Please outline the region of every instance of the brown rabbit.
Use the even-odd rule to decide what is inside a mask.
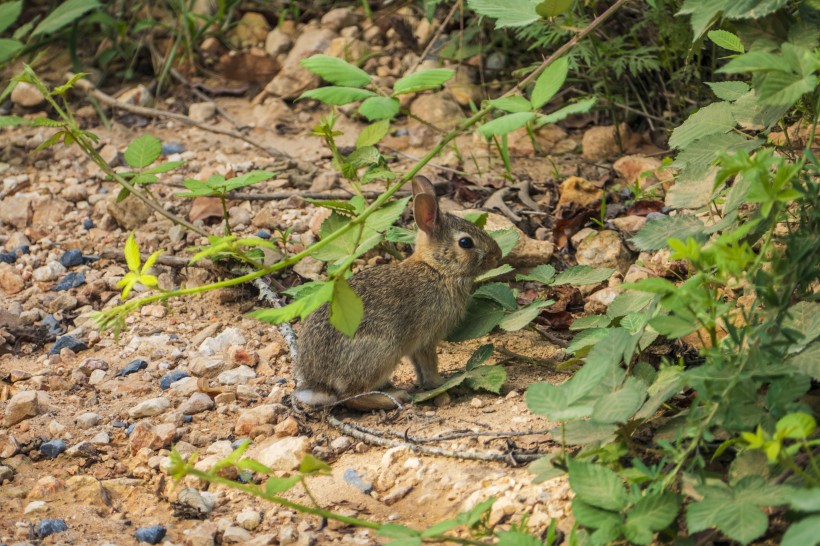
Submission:
[[[433,186],[428,179],[418,175],[413,181],[414,214],[419,230],[414,254],[401,263],[373,267],[350,277],[350,286],[364,302],[364,316],[353,340],[329,324],[327,305],[322,306],[307,319],[300,334],[298,361],[295,366],[297,386],[294,396],[299,402],[313,406],[326,405],[357,394],[390,388],[390,379],[401,358],[410,357],[419,382],[425,388],[434,388],[443,382],[438,372],[436,346],[459,322],[464,315],[475,277],[496,266],[501,256],[500,248],[488,234],[470,222],[439,211]],[[360,410],[391,409],[396,405],[386,396],[375,394],[348,401],[347,406]],[[387,391],[401,401],[410,401],[406,391]]]

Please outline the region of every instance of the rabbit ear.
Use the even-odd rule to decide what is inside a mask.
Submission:
[[[433,186],[431,182],[426,178],[422,176],[417,176],[413,179],[414,209],[414,215],[416,223],[420,229],[431,236],[438,219],[438,207]]]

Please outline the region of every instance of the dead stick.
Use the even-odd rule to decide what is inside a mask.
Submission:
[[[74,86],[103,103],[116,108],[147,117],[172,119],[213,133],[220,134],[241,140],[263,151],[272,156],[291,159],[289,155],[274,147],[268,147],[238,132],[204,124],[193,120],[187,116],[180,114],[142,106],[132,105],[119,100],[99,90],[90,81],[79,79]],[[71,78],[74,74],[68,73],[67,78]]]

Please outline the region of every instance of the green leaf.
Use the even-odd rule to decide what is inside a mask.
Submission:
[[[368,98],[362,102],[359,108],[359,113],[370,121],[378,120],[393,119],[400,109],[400,100],[390,97],[380,97],[376,96]]]
[[[304,198],[305,201],[319,207],[321,207],[336,211],[346,215],[353,216],[356,212],[354,205],[347,201],[333,200],[324,200],[308,198]]]
[[[768,529],[768,519],[761,509],[750,502],[740,502],[730,497],[711,495],[706,495],[702,501],[692,503],[687,507],[686,518],[690,534],[714,526],[734,540],[746,544],[759,537]]]
[[[490,301],[478,298],[471,298],[464,318],[460,324],[448,336],[448,341],[455,342],[478,338],[487,334],[505,317],[505,312],[496,304]]]
[[[10,127],[24,125],[31,125],[31,120],[14,115],[10,115],[6,116],[0,116],[0,127]]]
[[[597,400],[593,408],[592,420],[599,423],[625,423],[632,418],[641,406],[646,396],[646,387],[641,381],[633,377],[628,377],[621,389],[608,393]]]
[[[611,321],[610,317],[603,315],[590,314],[579,318],[572,323],[569,328],[571,331],[586,330],[592,328],[605,328],[610,325]]]
[[[448,81],[454,76],[454,71],[450,69],[429,69],[416,72],[402,78],[395,82],[393,89],[393,96],[421,91],[436,88]]]
[[[140,268],[140,262],[141,262],[139,250],[133,232],[131,232],[128,237],[124,247],[124,254],[129,271],[138,272]]]
[[[334,283],[330,282],[324,282],[307,295],[281,308],[261,309],[248,314],[250,316],[264,322],[272,324],[277,324],[289,321],[297,317],[304,319],[313,311],[330,300],[333,294]]]
[[[2,33],[12,25],[18,18],[22,10],[22,0],[18,0],[16,1],[11,1],[0,5],[0,33]]]
[[[272,496],[276,496],[289,490],[299,482],[301,478],[298,474],[287,478],[271,477],[265,482],[265,494]]]
[[[769,105],[781,105],[789,107],[799,100],[803,95],[813,92],[817,86],[818,78],[814,75],[803,76],[781,71],[772,71],[766,75],[757,90],[759,93],[761,103]]]
[[[631,242],[640,250],[644,251],[651,250],[659,250],[667,246],[667,240],[671,238],[685,240],[691,237],[700,242],[704,242],[707,238],[705,226],[698,218],[692,215],[679,214],[675,216],[662,216],[649,219],[643,227],[631,238]]]
[[[677,339],[687,335],[697,330],[699,326],[691,320],[674,315],[661,315],[650,320],[649,324],[660,334],[670,339]]]
[[[479,366],[474,368],[466,373],[466,384],[473,390],[485,390],[500,395],[500,391],[506,379],[506,371],[502,366],[494,365],[492,366]]]
[[[789,495],[789,504],[795,509],[800,511],[809,512],[817,511],[820,506],[820,487],[812,487],[814,488],[802,489],[793,489]]]
[[[342,279],[336,279],[334,283],[333,297],[331,301],[329,319],[331,324],[340,331],[352,339],[363,317],[364,311],[363,303],[361,299],[350,287],[346,280]]]
[[[604,268],[594,269],[589,266],[581,265],[569,268],[558,274],[554,281],[552,282],[552,286],[565,285],[580,286],[593,284],[597,284],[606,280],[613,274],[615,270],[611,268]]]
[[[420,546],[424,543],[420,537],[408,537],[406,538],[401,538],[392,541],[386,544],[386,546]]]
[[[296,100],[309,99],[313,99],[325,104],[334,105],[343,105],[358,101],[369,97],[373,97],[377,94],[369,90],[350,87],[345,87],[329,86],[306,91]]]
[[[567,389],[545,382],[530,384],[525,395],[527,406],[533,413],[546,416],[550,419],[558,421],[588,417],[592,412],[593,408],[591,404],[574,404],[575,400],[570,399]]]
[[[790,307],[788,311],[788,318],[783,321],[783,328],[798,332],[800,336],[791,352],[795,352],[806,346],[814,340],[820,335],[820,302],[815,302],[801,301]]]
[[[548,264],[543,264],[534,268],[527,274],[516,274],[516,281],[534,281],[546,285],[550,285],[555,276],[556,271],[554,267]]]
[[[540,16],[536,11],[536,6],[540,2],[537,0],[507,0],[504,2],[498,2],[494,0],[468,0],[468,6],[477,13],[483,16],[489,17],[496,20],[495,28],[515,27],[526,26],[539,20]]]
[[[179,161],[169,161],[155,166],[149,169],[142,171],[143,174],[159,174],[163,173],[168,172],[181,166],[186,162],[181,160]]]
[[[333,85],[344,87],[362,87],[371,83],[372,79],[366,72],[359,68],[348,63],[341,59],[322,54],[317,54],[301,60],[300,64],[307,69]]]
[[[564,83],[568,74],[568,57],[564,56],[556,60],[541,73],[537,79],[531,95],[532,105],[533,109],[539,109],[552,99],[560,89]]]
[[[800,353],[789,358],[787,363],[794,366],[803,373],[817,380],[820,380],[820,343],[813,343]]]
[[[489,283],[481,286],[474,292],[473,297],[478,298],[482,298],[494,301],[502,306],[506,310],[512,311],[517,309],[517,305],[515,296],[511,288],[505,283]]]
[[[684,148],[695,141],[711,135],[728,132],[735,127],[735,122],[729,102],[716,102],[702,108],[690,116],[672,132],[669,142],[670,148]]]
[[[593,529],[610,525],[616,525],[621,523],[621,517],[619,513],[601,509],[593,506],[577,497],[572,500],[572,512],[578,522],[586,527]]]
[[[542,546],[545,544],[539,539],[531,534],[516,530],[509,531],[499,531],[495,533],[498,538],[497,546]]]
[[[812,435],[817,427],[816,421],[812,415],[800,412],[794,412],[786,415],[777,421],[776,428],[776,432],[785,438],[797,440],[805,439]],[[817,508],[820,509],[820,504]]]
[[[734,102],[749,92],[750,87],[747,83],[738,81],[725,81],[723,82],[706,82],[718,99],[725,101]]]
[[[14,57],[15,54],[23,48],[23,43],[17,40],[12,39],[0,38],[0,64]]]
[[[500,248],[502,257],[507,256],[511,250],[515,247],[519,240],[519,233],[513,228],[508,229],[491,231],[487,233],[494,239]]]
[[[76,74],[75,74],[64,84],[54,88],[51,93],[52,96],[62,95],[72,88],[77,81],[89,75],[88,73],[81,72]]]
[[[89,11],[101,7],[97,0],[66,0],[50,13],[32,32],[31,37],[35,37],[39,35],[54,32],[73,22]]]
[[[564,13],[567,12],[575,0],[545,0],[536,5],[536,13],[544,18],[548,18],[555,17]]]
[[[486,500],[478,504],[468,511],[459,513],[455,519],[467,527],[471,528],[481,521],[489,511],[496,500],[496,497],[491,497]]]
[[[373,146],[388,134],[390,126],[390,122],[387,118],[365,127],[359,135],[356,141],[356,148],[360,148],[369,146]]]
[[[498,99],[490,100],[489,104],[496,108],[510,113],[523,112],[529,112],[533,108],[530,102],[525,98],[521,96],[515,95],[516,96],[504,97]]]
[[[300,473],[305,475],[330,473],[332,469],[331,469],[330,465],[310,454],[305,454],[300,462],[299,471]]]
[[[471,212],[464,215],[463,219],[464,219],[472,223],[478,227],[483,229],[485,227],[488,216],[488,212],[479,211],[477,212]]]
[[[542,309],[555,303],[552,299],[545,301],[535,301],[528,305],[508,315],[499,322],[499,327],[509,332],[520,330],[526,326],[539,315]]]
[[[465,366],[466,370],[470,370],[484,364],[494,352],[494,346],[491,344],[484,344],[475,351],[468,360]]]
[[[570,421],[564,424],[561,429],[554,429],[550,431],[553,437],[560,438],[569,445],[589,446],[593,444],[605,444],[610,442],[614,439],[617,428],[616,425],[610,424],[597,423],[589,420],[582,420],[580,421]]]
[[[779,56],[767,51],[757,50],[736,57],[716,71],[720,73],[734,74],[751,72],[770,71],[781,71],[785,68],[783,59]]]
[[[568,464],[569,483],[576,496],[584,502],[595,507],[613,511],[620,511],[627,505],[626,492],[622,480],[611,470],[603,466],[570,458]]]
[[[609,331],[606,327],[599,327],[586,329],[575,336],[565,351],[570,354],[576,354],[581,350],[594,345],[607,336]]]
[[[378,535],[390,538],[419,537],[420,533],[415,530],[400,524],[388,523],[380,526],[377,532]]]
[[[733,33],[723,30],[714,30],[708,32],[707,35],[710,40],[718,46],[733,52],[740,53],[745,53],[745,49],[739,38]]]
[[[655,295],[651,293],[629,291],[618,294],[607,309],[607,315],[611,318],[623,317],[631,313],[641,311],[655,299]]]
[[[149,134],[145,134],[132,141],[126,150],[124,156],[126,163],[133,168],[141,168],[146,167],[158,159],[161,155],[162,145],[159,139]]]
[[[396,226],[391,226],[387,231],[385,235],[385,239],[391,242],[397,243],[414,244],[417,232],[413,230]]]
[[[356,169],[367,166],[376,164],[381,160],[381,155],[377,148],[373,146],[366,146],[364,147],[360,147],[355,150],[347,157],[345,162],[353,168]]]
[[[796,522],[792,523],[783,536],[779,546],[817,546],[820,542],[820,515],[813,515]]]
[[[420,537],[425,538],[436,537],[443,534],[452,529],[461,525],[458,521],[454,520],[444,520],[433,525],[421,533]]]
[[[673,523],[678,513],[680,506],[680,497],[676,494],[666,491],[660,493],[648,494],[637,501],[627,514],[627,526],[645,527],[653,531],[660,531]]]
[[[488,138],[492,136],[502,136],[522,127],[534,119],[536,114],[532,112],[519,112],[502,116],[482,125],[478,130],[482,135]]]
[[[532,462],[528,467],[528,472],[535,475],[533,479],[533,483],[542,483],[551,479],[564,475],[565,471],[554,466],[552,460],[552,456],[547,455]]]
[[[596,102],[596,98],[592,97],[568,105],[550,114],[539,116],[535,125],[537,128],[547,124],[557,123],[571,115],[578,114],[582,114],[588,112]]]
[[[503,264],[499,266],[483,273],[475,278],[475,283],[480,283],[493,278],[512,272],[514,269],[511,265],[507,264]]]
[[[652,416],[659,407],[682,388],[683,380],[683,368],[675,366],[663,366],[659,372],[654,382],[648,389],[649,398],[644,404],[640,411],[635,416],[636,419],[647,419]]]

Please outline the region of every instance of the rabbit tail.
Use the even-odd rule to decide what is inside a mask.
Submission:
[[[313,389],[299,389],[294,392],[294,396],[296,400],[305,405],[312,406],[324,406],[332,404],[338,400],[337,396],[333,394],[319,390]]]

